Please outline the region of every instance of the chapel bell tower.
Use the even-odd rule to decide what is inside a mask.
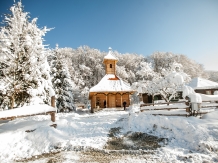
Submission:
[[[112,49],[113,48],[109,47],[109,51],[107,55],[104,57],[104,61],[103,62],[105,65],[105,73],[108,74],[112,74],[116,75],[116,64],[118,60],[117,58],[112,55]]]

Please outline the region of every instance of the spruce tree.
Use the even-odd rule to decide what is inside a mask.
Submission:
[[[52,70],[52,81],[56,96],[56,106],[58,110],[58,112],[67,112],[75,110],[73,96],[73,84],[72,84],[70,75],[66,64],[64,60],[65,57],[60,52],[57,46],[56,49],[54,53],[53,58],[51,62]]]
[[[4,26],[0,28],[0,39],[1,37],[0,46],[0,81],[3,85],[0,92],[6,98],[10,98],[10,109],[16,106],[21,106],[27,103],[35,103],[37,98],[38,103],[40,101],[48,104],[50,100],[50,96],[55,95],[53,90],[49,72],[49,66],[47,60],[48,51],[43,44],[43,36],[50,30],[45,27],[43,29],[39,29],[36,23],[38,18],[35,18],[31,21],[29,21],[29,17],[27,12],[24,12],[23,7],[21,2],[19,2],[10,7],[11,14],[5,15],[5,19],[3,21]]]

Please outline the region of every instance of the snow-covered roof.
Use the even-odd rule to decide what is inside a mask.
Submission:
[[[189,86],[193,88],[194,89],[209,89],[218,88],[218,83],[216,82],[215,82],[205,79],[198,77],[194,78],[193,78],[189,84]]]
[[[112,48],[109,47],[109,51],[108,54],[104,57],[104,61],[106,59],[115,60],[119,60],[117,58],[113,56],[112,52]]]
[[[96,85],[90,89],[90,92],[119,92],[117,91],[125,92],[123,91],[133,92],[133,91],[128,83],[125,82],[118,78],[116,75],[112,74],[106,74],[97,85]]]

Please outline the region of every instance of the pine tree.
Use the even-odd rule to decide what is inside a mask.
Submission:
[[[53,86],[55,90],[56,96],[56,106],[58,110],[58,112],[65,112],[72,111],[76,108],[74,106],[73,93],[73,84],[72,84],[70,75],[66,63],[65,65],[64,57],[59,51],[58,47],[57,46],[53,57],[53,58],[51,62],[52,68],[52,76],[53,76],[52,80]]]
[[[50,99],[49,95],[50,96],[54,95],[54,91],[53,91],[49,72],[50,70],[47,60],[48,51],[43,44],[43,36],[50,30],[45,27],[43,29],[39,29],[36,23],[38,18],[36,18],[31,21],[27,20],[29,19],[28,13],[23,11],[23,7],[21,2],[16,3],[10,8],[11,14],[6,15],[4,21],[2,22],[6,25],[0,29],[0,39],[1,37],[0,46],[0,82],[4,85],[0,91],[1,94],[10,99],[10,107],[13,108],[17,103],[17,106],[21,106],[27,103],[32,103],[36,102],[36,99],[40,100],[45,103],[49,103]]]

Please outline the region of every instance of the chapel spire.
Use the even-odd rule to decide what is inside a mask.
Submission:
[[[117,58],[113,56],[112,48],[110,47],[109,46],[109,51],[107,55],[104,57],[104,61],[103,62],[105,65],[105,73],[108,74],[112,74],[116,75],[116,64],[118,60]]]

